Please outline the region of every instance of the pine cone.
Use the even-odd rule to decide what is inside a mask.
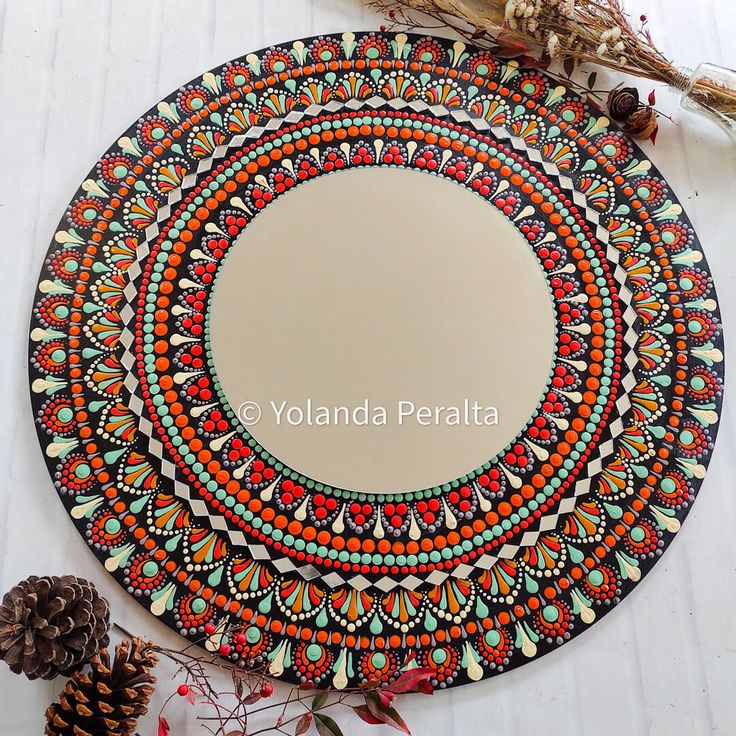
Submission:
[[[608,99],[608,106],[611,117],[620,122],[624,121],[639,109],[640,104],[639,99],[639,93],[637,89],[633,87],[625,87],[611,90]]]
[[[103,647],[109,643],[109,606],[107,601],[99,596],[93,583],[73,576],[55,576],[37,577],[33,576],[18,584],[5,595],[0,606],[0,656],[15,674],[23,673],[30,679],[52,679],[60,674],[67,675],[84,664]]]
[[[45,736],[128,736],[134,732],[138,718],[147,713],[147,708],[156,678],[150,673],[158,660],[151,643],[135,638],[131,641],[125,640],[115,648],[115,658],[111,667],[108,649],[103,649],[90,662],[91,672],[75,672],[60,695],[59,702],[51,705],[46,712]]]
[[[651,137],[657,129],[658,125],[658,120],[657,113],[650,107],[641,107],[627,119],[623,127],[624,131],[633,137],[642,139]]]

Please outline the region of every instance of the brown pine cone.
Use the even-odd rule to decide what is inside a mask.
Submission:
[[[60,695],[59,702],[51,705],[46,712],[45,736],[128,736],[134,732],[138,719],[147,713],[150,697],[153,692],[156,679],[151,672],[158,660],[151,643],[135,638],[131,641],[125,640],[116,647],[114,661],[111,666],[108,649],[103,649],[90,661],[90,673],[75,672]]]
[[[650,137],[656,130],[658,126],[658,118],[656,112],[650,107],[642,107],[628,117],[623,126],[624,131],[633,137],[645,139]]]
[[[623,87],[610,91],[608,99],[608,106],[611,117],[619,122],[625,121],[640,108],[639,91],[633,87]]]
[[[5,595],[0,606],[0,656],[15,674],[23,673],[30,679],[52,679],[60,674],[67,675],[84,664],[103,647],[109,643],[109,606],[107,601],[99,595],[93,583],[73,576],[33,576],[18,584]]]

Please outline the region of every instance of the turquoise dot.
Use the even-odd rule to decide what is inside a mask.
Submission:
[[[675,233],[671,231],[664,231],[661,236],[663,241],[668,244],[672,244],[675,240]]]
[[[204,105],[204,101],[200,98],[196,97],[192,99],[191,104],[192,109],[197,110],[201,109]]]
[[[88,221],[92,221],[96,215],[96,209],[91,207],[84,209],[82,214],[83,218]]]
[[[531,83],[526,82],[522,87],[522,91],[528,94],[533,94],[535,90],[535,86]]]
[[[697,320],[693,319],[688,322],[688,327],[689,331],[693,334],[698,334],[702,329],[701,323]]]
[[[567,109],[562,112],[562,118],[567,122],[571,122],[575,117],[575,113],[573,110]]]
[[[605,144],[602,150],[604,154],[610,157],[615,155],[617,151],[616,147],[612,144]]]
[[[682,277],[680,280],[680,287],[686,291],[690,291],[693,287],[693,282],[690,278],[686,277]]]
[[[276,72],[280,72],[284,71],[286,67],[285,63],[281,60],[278,60],[274,62],[273,66],[273,70]]]
[[[67,307],[63,305],[59,305],[54,311],[54,313],[57,318],[62,320],[67,318],[69,314],[69,311]]]
[[[432,60],[432,53],[429,51],[425,51],[421,56],[421,60],[424,62],[431,62]]]
[[[119,164],[113,168],[113,176],[120,179],[127,175],[128,171],[127,167],[123,165]]]
[[[640,542],[644,540],[646,533],[642,527],[638,526],[632,529],[630,533],[632,540],[636,542]]]
[[[479,64],[476,70],[476,73],[480,75],[485,75],[489,73],[489,67],[485,64]]]
[[[241,74],[236,74],[233,80],[236,85],[241,85],[245,84],[246,80],[245,75]]]
[[[692,388],[696,391],[702,391],[706,387],[706,383],[704,379],[700,376],[696,376],[691,379],[690,384]]]
[[[73,412],[71,408],[67,407],[64,407],[59,410],[57,415],[59,420],[63,423],[69,423],[73,418]]]
[[[121,529],[121,525],[119,521],[115,518],[111,518],[106,521],[104,526],[106,533],[113,535],[118,533]]]
[[[500,643],[501,639],[500,635],[497,630],[492,629],[487,632],[485,636],[485,641],[488,645],[492,647],[496,647]]]
[[[676,485],[674,481],[670,478],[665,478],[660,482],[660,487],[665,493],[669,494],[673,493],[676,489]]]
[[[543,608],[542,615],[545,621],[549,623],[553,623],[558,620],[559,611],[554,605],[548,605]]]
[[[81,463],[83,464],[78,465],[75,472],[78,478],[85,479],[91,475],[91,469],[89,465],[85,463]]]
[[[51,357],[52,360],[57,363],[60,363],[64,361],[66,357],[66,352],[62,349],[57,349],[52,352]]]
[[[151,136],[156,140],[160,140],[164,137],[165,133],[164,128],[160,127],[154,127],[151,132]]]
[[[142,570],[143,574],[147,577],[152,577],[156,576],[159,570],[157,563],[150,560],[143,564]]]
[[[378,669],[382,669],[386,664],[386,658],[384,654],[380,652],[375,652],[372,656],[372,665]]]
[[[446,661],[447,657],[447,652],[443,649],[437,649],[432,652],[431,658],[433,662],[438,665],[442,664]]]
[[[192,599],[191,608],[195,614],[200,614],[204,612],[207,608],[207,604],[205,600],[199,597]]]
[[[590,582],[593,586],[599,586],[604,582],[604,577],[602,573],[598,570],[594,570],[589,573],[588,578]]]
[[[322,648],[317,644],[312,644],[307,647],[306,652],[306,656],[310,661],[315,662],[321,658],[322,654]]]
[[[367,49],[365,53],[367,57],[371,59],[375,59],[379,57],[379,52],[378,48],[374,47],[371,47]]]
[[[694,437],[693,433],[689,430],[683,430],[680,435],[680,442],[684,445],[690,445],[694,441]]]
[[[261,637],[261,633],[257,627],[252,626],[247,629],[245,633],[248,643],[253,644],[257,643]]]
[[[650,195],[650,191],[648,187],[642,186],[637,189],[637,195],[642,199],[646,199]]]

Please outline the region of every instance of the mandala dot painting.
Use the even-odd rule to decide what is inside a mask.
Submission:
[[[455,41],[391,33],[344,33],[291,42],[236,59],[183,86],[144,115],[103,155],[68,206],[42,267],[30,326],[30,384],[38,434],[54,484],[71,518],[105,568],[145,607],[180,634],[243,663],[256,663],[283,680],[340,688],[395,677],[404,667],[430,666],[436,687],[453,686],[499,674],[549,652],[591,626],[623,599],[659,559],[694,502],[714,445],[723,388],[722,332],[713,282],[692,226],[663,178],[637,147],[594,107],[546,75]],[[339,186],[384,169],[405,188],[429,180],[501,221],[538,278],[534,294],[513,294],[504,300],[505,320],[520,319],[537,294],[545,295],[537,314],[549,314],[549,366],[543,361],[533,402],[499,449],[441,485],[354,490],[269,449],[235,406],[218,350],[213,311],[230,317],[255,356],[262,311],[218,302],[217,293],[242,250],[235,243],[290,200],[316,190],[320,176]],[[332,225],[316,216],[294,221],[303,232],[326,233]],[[279,274],[259,273],[270,294],[279,292]],[[512,352],[508,365],[516,374],[533,360]],[[283,354],[306,367],[310,357],[297,349]],[[492,279],[500,254],[478,267]]]

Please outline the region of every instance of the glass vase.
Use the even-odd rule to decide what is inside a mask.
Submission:
[[[686,110],[700,114],[719,124],[736,144],[736,70],[709,63],[702,63],[693,71],[683,71],[679,80],[672,85],[681,92],[681,106]]]

